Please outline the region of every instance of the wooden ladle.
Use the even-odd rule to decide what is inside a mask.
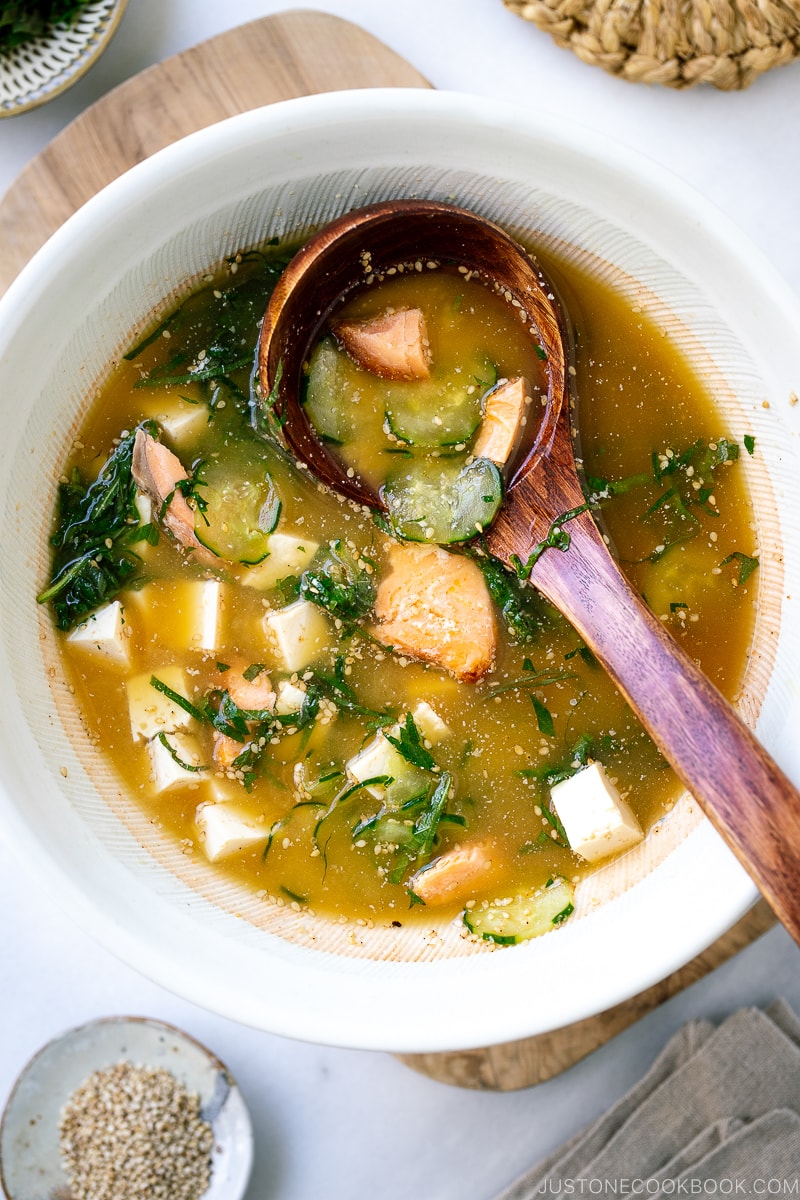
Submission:
[[[435,202],[392,201],[348,213],[314,235],[282,274],[265,314],[259,349],[261,384],[284,423],[285,438],[295,454],[324,484],[373,509],[386,509],[379,493],[357,476],[349,479],[340,460],[319,440],[301,403],[304,367],[333,310],[393,266],[413,270],[430,262],[476,270],[484,281],[500,283],[512,301],[522,306],[546,355],[548,390],[541,423],[508,484],[503,507],[485,536],[490,552],[506,564],[531,563],[530,580],[569,620],[614,681],[662,753],[737,856],[786,928],[800,943],[800,794],[725,700],[650,611],[619,569],[585,504],[573,452],[567,335],[551,284],[527,253],[501,228],[468,211]],[[560,546],[538,552],[552,530],[561,528]]]

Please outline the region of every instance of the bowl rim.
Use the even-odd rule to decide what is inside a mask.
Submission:
[[[712,856],[717,894],[706,892],[672,916],[683,922],[680,939],[670,938],[668,952],[658,942],[671,931],[669,916],[651,928],[649,950],[642,930],[636,952],[594,981],[591,1003],[578,995],[565,999],[534,1025],[521,1000],[500,1022],[492,1016],[465,1024],[444,1013],[434,1024],[386,1031],[376,1019],[319,1008],[311,1028],[307,1016],[266,1002],[257,1010],[218,978],[210,980],[208,968],[176,961],[174,940],[167,938],[156,948],[140,929],[124,928],[111,910],[91,898],[63,862],[52,856],[17,810],[4,780],[0,780],[0,818],[59,904],[109,950],[169,990],[241,1022],[291,1037],[357,1048],[416,1052],[457,1050],[526,1037],[591,1016],[639,992],[675,970],[718,938],[757,899],[758,891],[707,822],[698,831],[691,848],[682,845],[670,858],[672,875],[688,869],[699,856]],[[57,231],[24,268],[0,302],[0,326],[9,338],[54,270],[73,257],[75,244],[85,243],[127,203],[144,196],[170,174],[211,161],[222,152],[241,151],[270,134],[335,127],[343,121],[417,120],[440,119],[457,125],[470,121],[548,143],[588,160],[616,179],[633,181],[685,215],[757,286],[767,290],[788,321],[800,330],[800,302],[772,264],[715,205],[658,163],[587,127],[541,111],[533,115],[503,102],[462,93],[411,89],[369,89],[293,99],[235,116],[188,136],[132,168],[93,197]],[[605,906],[636,922],[640,899],[646,908],[654,885],[651,877],[636,885],[636,905],[629,892]],[[442,963],[406,964],[414,973],[428,967],[432,985],[448,976]],[[499,987],[516,973],[502,966],[504,956],[524,954],[525,946],[502,952],[496,973]]]

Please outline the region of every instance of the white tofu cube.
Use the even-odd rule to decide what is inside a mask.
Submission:
[[[203,402],[194,403],[181,399],[168,399],[159,397],[149,403],[144,410],[145,415],[155,420],[167,436],[174,444],[176,449],[180,450],[194,442],[207,427],[209,416],[208,406]]]
[[[276,715],[287,715],[300,712],[304,703],[306,692],[304,688],[289,681],[284,680],[278,683],[276,696],[275,711]]]
[[[141,525],[145,526],[150,524],[157,525],[157,514],[154,515],[152,499],[146,494],[137,490],[135,497],[135,505]],[[140,558],[146,561],[152,554],[155,547],[144,539],[132,543],[131,548]],[[138,592],[132,589],[130,594],[134,595]]]
[[[70,645],[93,656],[109,665],[124,667],[129,666],[130,654],[130,627],[126,622],[123,606],[118,599],[97,610],[71,632],[67,639]]]
[[[304,600],[299,600],[279,611],[267,614],[264,620],[266,631],[273,641],[285,667],[292,672],[301,671],[322,655],[329,646],[331,629],[327,617],[316,605]]]
[[[205,853],[211,862],[242,851],[252,846],[266,842],[269,835],[268,826],[242,811],[235,803],[206,803],[198,806],[195,819]]]
[[[411,712],[412,717],[421,737],[432,745],[436,745],[451,735],[451,729],[431,706],[427,701],[422,700],[415,705]]]
[[[128,700],[132,734],[134,741],[148,741],[161,732],[170,733],[188,728],[192,722],[192,716],[167,696],[152,686],[150,680],[154,676],[178,695],[186,697],[186,682],[183,669],[173,666],[166,666],[134,676],[125,682]]]
[[[145,493],[137,490],[135,497],[135,504],[141,524],[145,525],[153,523],[153,506],[151,497]]]
[[[628,849],[640,841],[644,835],[638,820],[608,778],[601,763],[592,763],[571,777],[553,786],[551,790],[552,804],[563,826],[572,849],[587,861],[595,862]]]
[[[151,778],[155,792],[161,793],[177,786],[196,783],[203,778],[206,773],[201,759],[200,748],[196,739],[190,734],[176,732],[159,734],[148,742],[148,751],[150,756]]]
[[[253,587],[265,590],[275,587],[281,579],[301,574],[310,564],[319,547],[319,543],[296,532],[283,533],[275,532],[268,539],[268,556],[259,564],[243,571],[240,576],[240,582]]]
[[[176,602],[183,626],[183,643],[189,650],[214,652],[221,646],[224,586],[219,580],[192,580],[182,582],[176,585]]]
[[[379,776],[389,776],[394,780],[403,779],[409,771],[409,765],[395,747],[379,732],[371,742],[355,756],[346,763],[346,769],[350,777],[360,783]],[[375,798],[382,801],[386,796],[386,786],[378,784],[371,784],[364,789]],[[395,737],[399,732],[398,727],[393,727],[389,732]]]

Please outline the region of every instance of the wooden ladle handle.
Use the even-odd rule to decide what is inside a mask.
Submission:
[[[651,737],[738,857],[794,939],[800,943],[800,794],[762,747],[731,706],[679,646],[631,586],[612,557],[588,512],[571,520],[569,550],[548,549],[535,564],[531,577],[536,586],[571,622],[640,717]]]

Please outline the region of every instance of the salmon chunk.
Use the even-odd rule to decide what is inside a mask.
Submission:
[[[418,308],[405,308],[365,321],[340,321],[330,323],[333,333],[345,351],[357,365],[383,378],[396,381],[408,381],[428,378],[430,373],[428,343],[424,314]]]
[[[530,394],[528,384],[524,377],[518,376],[500,383],[488,393],[482,422],[473,449],[474,457],[485,457],[500,467],[508,460],[514,448],[527,408],[530,404]]]
[[[272,711],[275,705],[276,697],[268,674],[263,670],[251,681],[245,678],[243,672],[248,667],[236,664],[222,675],[222,684],[227,690],[231,698],[240,709],[247,711]]]
[[[416,873],[412,878],[409,885],[411,891],[422,899],[427,906],[468,899],[483,875],[491,868],[492,863],[489,848],[485,843],[473,843],[469,845],[453,848]]]
[[[394,543],[389,550],[389,573],[379,582],[374,612],[379,623],[371,632],[380,642],[401,652],[443,668],[464,682],[475,682],[491,668],[495,657],[496,637],[492,605],[483,575],[475,563],[462,555],[451,554],[437,546]]]
[[[213,759],[216,766],[221,770],[226,771],[231,768],[235,760],[245,749],[244,744],[222,733],[217,733],[214,738],[213,751]]]
[[[159,513],[170,496],[171,498],[162,519],[163,524],[181,545],[198,552],[197,557],[207,561],[216,561],[216,556],[202,546],[195,533],[194,514],[185,497],[177,488],[178,484],[189,477],[178,457],[141,427],[136,433],[132,459],[132,476],[137,486],[152,499]]]

